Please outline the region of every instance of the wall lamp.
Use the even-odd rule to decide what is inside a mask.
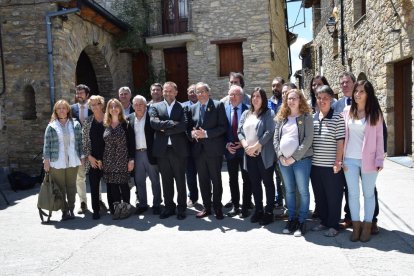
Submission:
[[[337,21],[335,17],[331,17],[327,20],[326,25],[326,27],[328,32],[332,37],[337,30],[336,26],[337,22]]]

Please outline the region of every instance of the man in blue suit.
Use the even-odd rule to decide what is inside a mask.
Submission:
[[[249,216],[248,209],[251,204],[251,196],[252,194],[250,180],[247,172],[243,168],[244,150],[237,136],[237,131],[242,113],[249,108],[248,106],[242,102],[244,96],[243,89],[236,85],[231,85],[229,92],[228,90],[229,102],[225,107],[226,114],[229,125],[227,131],[225,156],[227,161],[227,165],[229,177],[229,183],[231,195],[231,201],[233,205],[233,209],[226,214],[230,217],[233,217],[240,214],[244,218]],[[240,211],[240,193],[238,179],[239,167],[241,172],[243,181],[243,206]]]

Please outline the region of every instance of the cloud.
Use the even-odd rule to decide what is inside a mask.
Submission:
[[[299,54],[302,48],[302,46],[310,41],[309,39],[302,37],[298,37],[295,43],[291,45],[291,56],[292,68],[292,72],[291,81],[294,82],[295,82],[295,77],[293,76],[296,71],[301,69],[302,67],[302,60],[299,59]]]

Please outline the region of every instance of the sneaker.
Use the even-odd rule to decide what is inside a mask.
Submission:
[[[100,210],[100,212],[105,213],[109,212],[108,211],[108,209],[105,204],[101,199],[99,202]]]
[[[294,232],[294,237],[299,237],[303,236],[306,232],[306,227],[305,222],[301,222],[303,223],[299,223],[297,228]]]
[[[85,202],[81,202],[81,204],[79,210],[76,212],[79,214],[85,214],[88,210],[87,206]]]
[[[251,223],[258,223],[262,218],[264,214],[262,213],[264,212],[255,212],[251,217],[250,219]]]
[[[297,228],[297,220],[289,220],[286,224],[285,228],[282,231],[283,234],[290,234],[294,232]]]
[[[312,230],[313,231],[320,231],[328,229],[327,227],[321,224],[318,225],[313,227]]]
[[[267,225],[273,222],[274,221],[274,217],[272,213],[265,212],[261,219],[260,218],[259,224],[262,225]]]

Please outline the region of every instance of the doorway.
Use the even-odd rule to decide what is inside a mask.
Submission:
[[[395,135],[395,155],[412,155],[412,117],[411,113],[412,111],[412,57],[394,64],[394,107],[395,117],[394,121]]]
[[[187,55],[187,51],[185,47],[181,47],[179,48],[174,48],[164,49],[164,57],[165,67],[166,81],[171,81],[177,84],[178,90],[177,100],[180,102],[188,101],[187,93],[188,81],[188,70]]]

